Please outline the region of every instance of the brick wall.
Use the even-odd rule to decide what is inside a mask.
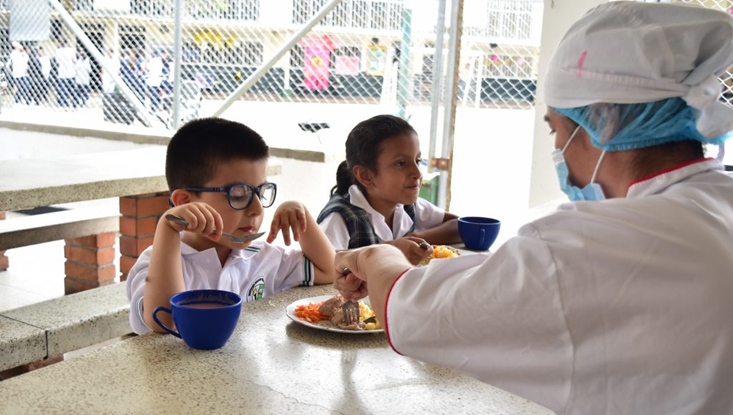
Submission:
[[[157,223],[161,216],[168,209],[169,192],[124,197],[120,197],[120,211],[122,215],[120,219],[120,263],[121,281],[126,280],[127,275],[141,253],[152,244]]]

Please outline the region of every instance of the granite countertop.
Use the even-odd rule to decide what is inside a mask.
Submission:
[[[126,340],[77,358],[71,359],[0,383],[0,414],[60,413],[79,414],[211,414],[228,413],[379,414],[460,413],[503,414],[550,414],[548,410],[526,400],[451,370],[432,366],[397,354],[389,347],[384,334],[345,334],[319,330],[293,322],[285,315],[286,306],[295,300],[334,293],[332,286],[294,289],[244,305],[237,329],[224,348],[212,351],[189,349],[181,340],[169,335],[150,334]]]

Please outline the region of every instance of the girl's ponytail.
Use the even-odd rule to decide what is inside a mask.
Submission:
[[[336,177],[336,184],[331,190],[331,195],[338,194],[343,196],[347,194],[350,187],[354,183],[354,179],[352,174],[349,168],[346,160],[342,161],[337,168]]]

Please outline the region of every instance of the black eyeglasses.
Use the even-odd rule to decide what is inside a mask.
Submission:
[[[242,210],[248,208],[251,204],[256,193],[263,207],[268,208],[274,203],[277,191],[277,187],[275,183],[266,182],[257,187],[244,183],[238,183],[223,187],[193,188],[187,188],[183,190],[195,192],[223,192],[227,193],[229,205],[236,210]]]

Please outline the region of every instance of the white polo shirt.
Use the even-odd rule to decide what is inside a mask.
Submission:
[[[356,185],[352,185],[349,189],[350,201],[352,205],[363,209],[368,213],[374,227],[376,235],[383,241],[390,241],[404,237],[412,227],[413,221],[404,210],[403,205],[397,205],[394,215],[392,230],[387,224],[383,215],[372,208],[366,198]],[[335,249],[340,250],[348,249],[350,236],[345,221],[339,213],[332,213],[323,220],[319,225],[328,238]],[[414,232],[420,232],[435,227],[443,222],[446,211],[419,197],[415,205],[415,227]]]
[[[262,242],[254,242],[244,250],[232,250],[225,264],[221,266],[216,252],[213,248],[199,252],[181,241],[182,262],[185,290],[212,289],[225,290],[239,294],[245,303],[298,286],[312,286],[314,282],[314,269],[312,264],[299,249],[288,250]],[[128,274],[127,287],[127,295],[131,305],[130,324],[135,333],[142,334],[152,331],[143,321],[143,294],[153,246],[144,251]]]

